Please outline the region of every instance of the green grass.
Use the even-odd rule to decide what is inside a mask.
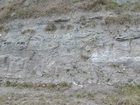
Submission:
[[[112,79],[109,78],[105,81],[108,82]]]
[[[66,72],[69,72],[70,70],[71,69],[66,69]]]
[[[7,33],[10,29],[8,28],[10,27],[5,27],[4,25],[0,25],[0,31],[3,31]]]
[[[140,18],[136,18],[132,20],[134,21],[132,23],[136,25],[140,24]]]
[[[0,27],[0,31],[5,29],[5,28],[2,24]]]
[[[53,83],[50,83],[50,85],[49,83],[47,87],[50,89],[55,89],[53,88],[57,87],[57,85]]]
[[[108,10],[113,10],[115,13],[120,14],[122,11],[123,13],[124,7],[126,5],[120,5],[116,2],[112,1],[108,3],[107,2],[105,9]]]
[[[105,19],[105,23],[108,24],[112,24],[116,23],[119,24],[132,23],[132,21],[133,21],[131,16],[128,14],[121,14],[123,15],[119,15],[118,17],[108,17]]]
[[[139,12],[140,10],[140,6],[135,6],[132,11],[137,12]]]
[[[7,87],[11,86],[11,82],[10,81],[6,81],[5,84]]]
[[[12,87],[25,88],[33,88],[34,86],[34,84],[25,82],[23,83],[19,83],[7,81],[5,83],[6,88],[7,87]]]
[[[114,68],[118,68],[120,67],[116,64],[115,64],[110,65]]]
[[[61,87],[69,87],[69,84],[66,82],[62,82],[61,85]]]
[[[110,1],[112,2],[107,3],[106,8],[106,10],[113,10],[118,8],[119,6],[120,5],[116,2]]]
[[[130,85],[132,84],[128,85],[128,84],[123,86],[119,86],[117,87],[119,90],[117,94],[111,94],[107,95],[107,96],[104,100],[104,102],[108,104],[109,105],[140,105],[140,85]]]
[[[87,95],[89,98],[93,97],[93,94],[90,92],[88,92]]]

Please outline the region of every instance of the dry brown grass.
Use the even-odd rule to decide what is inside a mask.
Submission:
[[[80,7],[89,10],[96,6],[98,4],[102,4],[106,2],[106,0],[52,0],[42,0],[36,1],[38,0],[31,0],[33,1],[29,4],[31,5],[24,6],[25,0],[15,0],[13,1],[12,1],[6,5],[1,7],[0,10],[0,22],[4,22],[8,20],[11,20],[19,18],[19,19],[30,18],[35,18],[45,16],[50,16],[54,14],[63,14],[69,12],[71,12],[76,9]]]

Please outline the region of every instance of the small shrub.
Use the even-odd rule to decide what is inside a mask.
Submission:
[[[53,7],[46,11],[47,13],[48,14],[54,13],[58,13],[58,9],[54,7]]]
[[[110,1],[112,2],[109,2],[106,6],[106,10],[113,10],[119,7],[119,4],[116,2]]]
[[[64,24],[61,24],[60,27],[62,29],[66,28],[65,27]]]
[[[137,12],[139,12],[140,10],[140,5],[136,6],[135,6],[132,11]]]
[[[110,78],[109,78],[105,81],[108,82],[110,81]]]
[[[110,65],[114,68],[119,68],[119,66],[115,64]]]
[[[86,10],[90,10],[95,7],[99,5],[99,4],[103,5],[106,4],[106,0],[97,0],[87,5],[83,5],[82,9],[83,8]]]
[[[81,98],[81,96],[82,95],[78,94],[77,93],[76,98]]]
[[[11,83],[10,81],[6,81],[5,85],[8,87],[12,84]]]
[[[72,3],[76,3],[80,1],[78,0],[72,0]]]
[[[0,27],[0,31],[4,30],[5,28],[2,24]]]
[[[105,23],[108,24],[116,23],[119,24],[132,23],[132,18],[131,20],[132,17],[128,14],[125,14],[121,15],[117,17],[108,17],[105,19]]]
[[[34,85],[31,83],[23,82],[25,83],[19,83],[18,86],[20,88],[32,88]]]
[[[19,23],[18,26],[19,28],[23,27],[23,24]]]
[[[99,0],[99,4],[104,5],[106,4],[107,0]]]
[[[49,83],[51,84],[48,84],[48,88],[51,89],[55,88],[57,85],[53,83]]]
[[[28,29],[23,31],[22,30],[21,34],[32,33],[34,33],[36,31],[32,29]]]
[[[117,18],[111,17],[107,17],[106,19],[105,17],[105,22],[106,24],[110,24],[115,23],[116,19]]]
[[[63,82],[59,85],[61,85],[61,87],[69,87],[69,84],[65,82]]]
[[[8,33],[7,32],[11,29],[9,27],[5,27],[4,32]]]
[[[45,30],[48,31],[55,31],[56,29],[56,27],[54,23],[50,23],[46,26]]]
[[[86,22],[82,22],[81,25],[85,26],[86,24]]]
[[[128,14],[123,14],[125,15],[120,15],[116,21],[118,23],[122,24],[127,23],[125,22],[131,23],[132,20],[131,19],[132,17]]]
[[[86,20],[86,17],[84,15],[80,17],[80,21],[82,21]]]
[[[137,25],[140,24],[140,18],[137,18],[133,19],[133,24]]]
[[[73,67],[73,69],[76,69],[77,68],[75,64]]]
[[[97,5],[94,9],[94,12],[98,12],[102,10],[102,6],[100,4],[98,7]]]
[[[89,97],[93,97],[93,94],[90,92],[88,92],[87,96]]]
[[[70,24],[67,25],[67,30],[71,29],[72,27],[72,25]]]
[[[70,70],[71,69],[67,69],[66,72],[69,72]]]

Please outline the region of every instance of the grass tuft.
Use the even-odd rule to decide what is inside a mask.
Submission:
[[[110,105],[139,105],[140,101],[140,85],[134,85],[136,86],[129,84],[131,85],[126,84],[128,85],[120,86],[116,87],[119,89],[118,94],[113,95],[115,94],[109,94],[104,100],[104,102]]]
[[[45,30],[48,31],[55,31],[56,29],[56,27],[54,23],[50,23],[46,26]]]
[[[117,17],[107,17],[105,20],[106,25],[107,24],[111,24],[115,23],[119,24],[132,23],[132,17],[128,14],[123,14]]]

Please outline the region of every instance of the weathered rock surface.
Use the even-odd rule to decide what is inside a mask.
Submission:
[[[45,31],[45,27],[50,21],[63,20],[55,18],[51,19],[47,18],[39,18],[37,19],[20,20],[16,20],[4,24],[10,28],[8,33],[0,31],[0,73],[1,71],[0,77],[15,78],[24,78],[29,77],[36,78],[32,81],[54,82],[65,81],[71,82],[75,84],[79,84],[79,86],[89,84],[105,84],[112,85],[116,83],[127,83],[129,82],[140,83],[140,38],[140,25],[132,25],[128,28],[124,25],[111,25],[107,26],[105,25],[99,24],[103,19],[97,21],[99,23],[94,27],[81,28],[81,24],[74,22],[78,20],[73,21],[65,21],[64,25],[66,26],[70,24],[73,25],[71,29],[60,29],[61,22],[56,22],[55,24],[57,28],[56,31]],[[29,31],[23,34],[24,30],[34,30],[35,32],[33,33]],[[104,17],[104,13],[101,12],[99,15]],[[77,19],[78,19],[77,14],[72,16]],[[29,5],[29,2],[25,2],[25,5]],[[23,25],[23,27],[19,27],[19,23]],[[40,80],[37,79],[41,76]],[[92,12],[90,15],[92,16]]]

